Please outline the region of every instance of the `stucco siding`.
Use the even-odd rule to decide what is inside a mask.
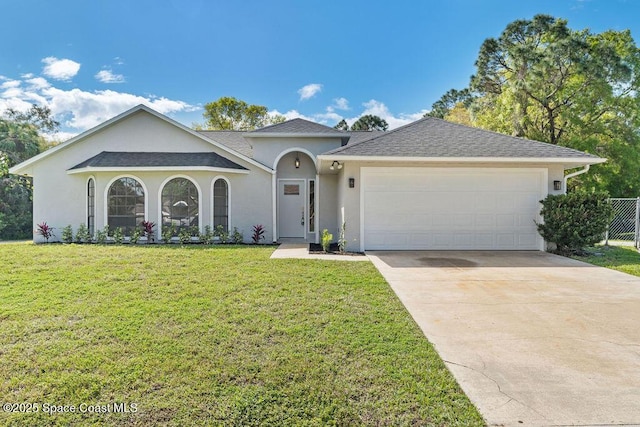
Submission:
[[[96,179],[95,221],[96,229],[102,229],[106,224],[105,196],[109,182],[118,176],[129,176],[138,178],[146,189],[145,200],[146,207],[145,218],[151,221],[159,223],[159,193],[161,184],[168,178],[174,176],[187,176],[195,182],[201,193],[200,208],[202,226],[212,223],[212,182],[215,177],[224,176],[230,182],[230,227],[236,227],[243,233],[246,240],[250,239],[251,227],[256,224],[271,224],[271,174],[264,170],[168,123],[141,110],[112,126],[105,128],[33,164],[31,168],[34,185],[34,226],[43,221],[54,227],[58,238],[63,227],[71,224],[74,230],[82,223],[87,222],[87,181],[90,175]],[[130,170],[119,172],[86,172],[68,175],[67,170],[102,151],[179,152],[198,152],[213,151],[249,169],[249,174],[243,174],[209,171],[142,171]],[[267,226],[267,242],[272,238],[272,230]]]
[[[314,157],[318,155],[341,146],[341,140],[338,138],[279,138],[266,138],[247,138],[252,146],[254,159],[263,164],[272,167],[277,158],[284,152],[294,150],[298,148],[305,150],[312,154]]]

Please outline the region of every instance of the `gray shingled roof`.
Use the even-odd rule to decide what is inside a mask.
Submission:
[[[347,144],[352,144],[371,139],[382,135],[386,133],[386,131],[378,130],[374,130],[370,131],[349,131],[348,133],[350,137]]]
[[[197,131],[198,133],[248,157],[253,158],[253,148],[244,137],[242,131],[224,131],[217,130],[213,131]]]
[[[71,168],[70,170],[91,167],[207,167],[246,170],[243,166],[237,164],[213,152],[185,153],[161,152],[109,152],[103,151],[97,155]]]
[[[357,142],[350,141],[348,145],[325,153],[352,156],[401,157],[417,157],[436,158],[440,157],[517,158],[585,158],[598,159],[598,157],[590,154],[568,148],[526,139],[513,137],[489,131],[448,122],[440,119],[428,117],[368,139]]]
[[[343,135],[346,137],[350,135],[346,132],[310,121],[299,118],[295,118],[281,123],[268,126],[251,131],[249,134],[274,133],[309,134]]]

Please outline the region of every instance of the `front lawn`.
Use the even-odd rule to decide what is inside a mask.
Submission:
[[[575,259],[592,264],[617,270],[640,277],[640,253],[632,246],[598,246],[586,250],[587,256],[574,256]]]
[[[0,412],[0,425],[240,425],[483,425],[483,421],[389,287],[370,263],[308,260],[269,260],[273,247],[100,246],[8,244],[0,248],[0,403],[28,404],[13,409],[38,411],[32,414]],[[44,409],[70,412],[45,414]]]

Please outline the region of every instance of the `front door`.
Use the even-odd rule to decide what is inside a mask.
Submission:
[[[286,238],[305,238],[305,225],[306,221],[305,214],[305,180],[297,179],[283,179],[278,181],[278,217],[279,237]]]

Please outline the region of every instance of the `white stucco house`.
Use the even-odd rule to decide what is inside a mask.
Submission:
[[[83,222],[93,232],[106,226],[124,228],[127,234],[144,220],[155,222],[158,237],[165,226],[222,226],[229,230],[236,226],[249,242],[253,225],[265,225],[267,242],[292,238],[317,243],[324,228],[336,235],[342,223],[346,225],[347,250],[358,251],[384,249],[544,250],[544,244],[533,221],[539,221],[540,201],[549,194],[562,193],[566,187],[565,171],[600,163],[606,160],[580,151],[463,126],[428,117],[388,132],[344,132],[299,118],[248,132],[224,131],[195,131],[141,104],[86,132],[13,167],[9,172],[33,177],[34,226],[44,221],[59,230],[69,224],[75,229]]]

